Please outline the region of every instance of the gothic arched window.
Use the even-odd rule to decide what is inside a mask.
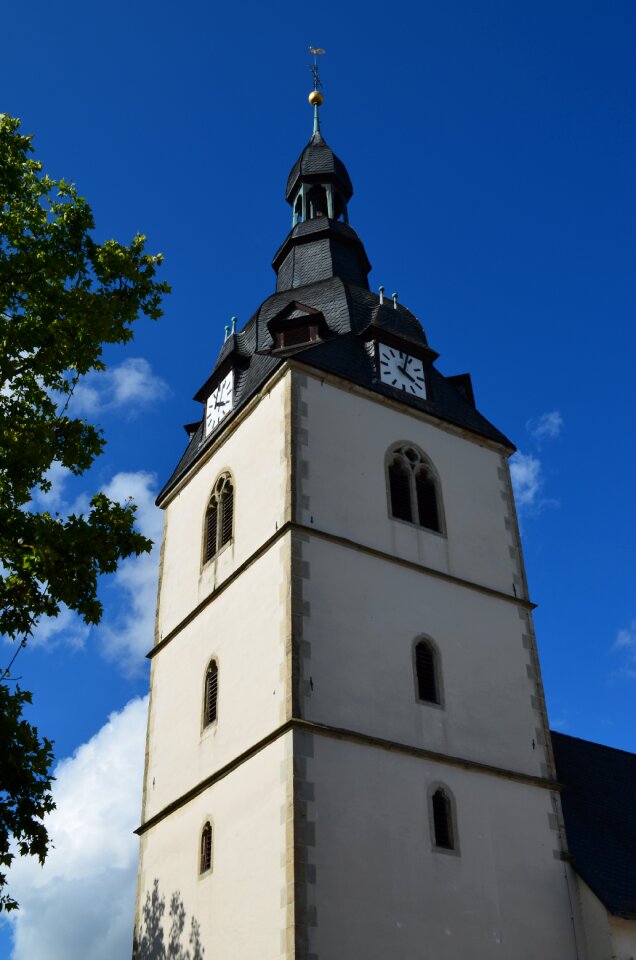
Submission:
[[[447,788],[438,784],[430,794],[430,803],[429,807],[432,820],[432,835],[434,846],[442,850],[457,850],[456,831],[453,813],[453,804],[451,795]]]
[[[212,827],[209,821],[205,825],[201,834],[200,849],[199,872],[203,874],[210,870],[212,866]]]
[[[441,499],[437,475],[429,459],[414,445],[404,444],[390,450],[387,459],[387,468],[390,509],[392,518],[403,520],[433,531],[443,533],[442,520]]]
[[[217,480],[206,511],[204,537],[204,563],[212,558],[233,538],[234,490],[232,479],[228,473],[224,473]]]
[[[428,639],[422,639],[415,644],[415,665],[418,700],[426,702],[440,704],[441,700],[439,658],[436,649]]]
[[[205,679],[204,702],[204,711],[203,726],[207,727],[217,720],[218,676],[218,667],[216,661],[212,660],[208,666]]]

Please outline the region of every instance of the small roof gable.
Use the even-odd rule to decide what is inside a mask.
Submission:
[[[275,352],[271,325],[290,317],[306,315],[316,317],[323,328],[324,338],[307,348],[300,346],[293,358],[319,370],[340,376],[374,392],[396,399],[394,391],[378,379],[374,361],[367,347],[369,335],[391,334],[426,351],[430,360],[428,376],[432,395],[427,400],[400,395],[401,402],[514,450],[514,445],[482,415],[452,381],[443,376],[431,363],[438,354],[430,348],[419,320],[404,305],[380,304],[378,295],[335,276],[297,289],[277,292],[263,302],[241,333],[230,335],[223,345],[211,373],[194,398],[204,403],[212,387],[232,364],[235,372],[233,416],[259,390],[286,358]],[[188,431],[191,442],[157,500],[158,504],[201,455],[227,421],[222,421],[209,436],[205,437],[202,424],[195,434]]]
[[[561,797],[568,845],[577,872],[613,915],[636,920],[636,754],[626,752],[552,731],[552,738],[558,779],[564,786]]]

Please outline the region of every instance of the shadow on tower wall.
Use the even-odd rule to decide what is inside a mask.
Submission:
[[[167,915],[164,919],[166,912],[166,898],[159,893],[159,880],[155,879],[152,891],[147,893],[140,924],[135,933],[133,947],[133,960],[203,960],[205,950],[201,943],[199,922],[192,916],[188,932],[186,932],[186,923],[187,915],[179,891],[172,892]]]

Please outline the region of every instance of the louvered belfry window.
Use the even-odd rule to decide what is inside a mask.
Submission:
[[[231,484],[228,483],[224,488],[221,497],[220,505],[221,509],[220,538],[220,548],[231,540],[233,527],[233,490]]]
[[[437,531],[440,529],[435,481],[430,475],[426,468],[422,467],[418,471],[415,476],[415,481],[419,520],[420,526]]]
[[[434,703],[440,703],[438,686],[437,665],[436,653],[430,643],[426,641],[421,641],[416,644],[415,652],[418,698],[423,701]]]
[[[202,874],[210,870],[212,865],[212,829],[211,825],[208,821],[204,827],[201,836],[200,859],[200,873]]]
[[[229,474],[223,474],[217,481],[206,512],[205,534],[204,563],[212,558],[232,539],[233,533],[234,499],[234,489]]]
[[[394,449],[391,453],[388,468],[389,495],[391,514],[393,518],[407,521],[436,532],[442,532],[439,494],[434,472],[425,455],[415,447],[409,445]]]
[[[454,849],[454,842],[452,825],[450,800],[443,789],[440,787],[433,793],[432,800],[433,824],[434,829],[435,845],[445,849]]]
[[[402,458],[396,457],[389,466],[389,475],[391,510],[393,517],[411,522],[413,518],[411,500],[411,484],[410,471],[402,462]]]
[[[218,505],[217,501],[213,499],[210,503],[206,518],[206,555],[205,559],[208,560],[217,552],[217,537],[218,515]]]
[[[209,665],[207,670],[205,682],[204,709],[204,726],[208,726],[214,722],[217,718],[218,677],[218,667],[216,661],[213,660]]]

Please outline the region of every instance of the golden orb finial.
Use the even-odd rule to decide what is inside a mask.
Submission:
[[[309,93],[308,99],[309,103],[313,106],[321,106],[324,101],[324,97],[318,90],[314,90]]]

